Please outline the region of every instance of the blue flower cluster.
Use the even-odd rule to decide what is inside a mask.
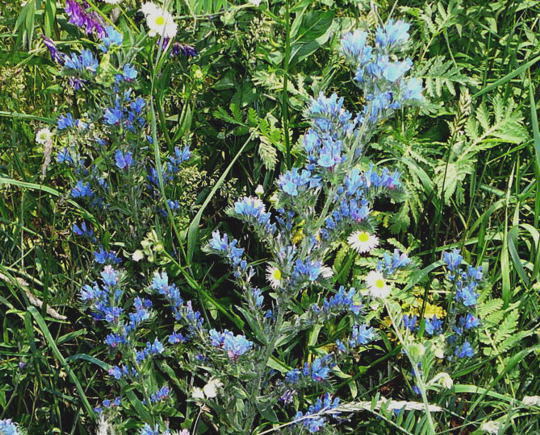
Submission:
[[[227,259],[228,263],[234,268],[234,274],[236,278],[239,278],[240,276],[248,271],[248,265],[244,257],[245,249],[238,247],[238,241],[234,239],[230,241],[227,234],[221,235],[218,231],[214,231],[208,245],[209,249],[213,252],[222,256]]]
[[[362,86],[366,99],[369,103],[364,107],[364,111],[360,114],[358,122],[366,121],[374,123],[387,116],[393,111],[411,103],[422,100],[422,85],[421,80],[414,78],[405,78],[406,74],[413,67],[410,59],[399,60],[395,59],[409,38],[409,24],[402,21],[389,20],[385,25],[376,30],[375,46],[369,45],[366,31],[357,31],[345,35],[342,40],[342,51],[351,64],[356,68],[355,80]]]
[[[18,435],[21,433],[18,427],[15,423],[13,423],[11,419],[4,419],[0,420],[0,434],[5,435]]]
[[[299,410],[295,416],[293,421],[302,426],[311,433],[315,433],[322,429],[328,422],[325,413],[334,416],[340,414],[335,409],[339,406],[340,402],[339,398],[332,399],[332,398],[327,392],[322,399],[318,398],[314,404],[310,406],[305,414]]]
[[[246,337],[242,335],[235,335],[230,331],[225,329],[223,332],[219,332],[214,329],[209,331],[210,344],[215,347],[220,348],[226,351],[229,358],[233,360],[237,360],[241,356],[251,350],[253,346],[252,342],[246,339]]]
[[[331,368],[335,366],[334,357],[332,354],[328,354],[323,357],[314,359],[312,363],[305,362],[302,370],[294,369],[286,373],[285,379],[286,383],[295,384],[302,380],[310,379],[316,382],[320,382],[328,378]]]
[[[451,250],[453,251],[443,253],[443,260],[448,269],[447,278],[453,284],[455,292],[455,299],[456,305],[452,312],[455,322],[452,328],[454,334],[448,338],[449,343],[455,345],[454,355],[459,358],[466,358],[474,356],[474,350],[469,340],[465,337],[465,333],[479,326],[479,321],[475,314],[474,309],[478,299],[478,288],[483,276],[481,267],[476,268],[469,265],[463,265],[463,258],[458,249]]]
[[[378,262],[377,266],[377,270],[388,276],[394,275],[397,270],[407,267],[411,262],[406,253],[401,253],[399,250],[395,249],[392,254],[385,252],[382,259]]]
[[[322,302],[322,309],[316,303],[311,307],[315,313],[334,314],[339,314],[343,312],[351,312],[356,315],[360,314],[361,306],[360,302],[358,300],[359,296],[354,288],[350,288],[347,292],[344,286],[340,286],[336,294],[329,298],[325,298]]]
[[[102,248],[104,247],[100,247],[99,250],[94,252],[94,254],[95,262],[99,264],[104,264],[109,263],[107,264],[115,265],[120,264],[122,260],[112,251],[107,251]]]
[[[122,406],[121,398],[119,397],[118,397],[112,400],[106,399],[105,398],[100,406],[94,408],[94,411],[99,414],[103,413],[105,409],[109,409]]]
[[[251,224],[260,235],[273,235],[276,231],[276,225],[271,222],[271,213],[267,212],[264,204],[259,198],[253,197],[245,197],[235,203],[231,213],[248,223]]]

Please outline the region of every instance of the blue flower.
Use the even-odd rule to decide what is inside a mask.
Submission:
[[[94,252],[94,258],[97,264],[104,264],[108,262],[112,264],[118,264],[122,261],[121,260],[114,252],[110,251],[105,251],[102,246],[101,248],[100,246],[99,250]]]
[[[90,183],[84,183],[83,181],[79,180],[73,188],[71,192],[71,196],[74,198],[82,198],[87,197],[89,198],[93,196],[93,192],[90,186]]]
[[[153,343],[147,342],[144,349],[140,351],[136,351],[136,360],[139,364],[143,362],[151,356],[161,354],[163,353],[165,349],[162,343],[156,338]]]
[[[115,348],[122,344],[126,344],[127,340],[126,336],[118,334],[108,334],[106,338],[105,339],[105,344],[109,345],[110,347]]]
[[[367,344],[375,339],[375,330],[365,324],[360,325],[353,325],[351,337],[349,340],[349,346],[353,348],[358,346]]]
[[[377,29],[375,40],[377,45],[383,48],[391,49],[407,42],[409,38],[408,32],[411,25],[400,20],[397,21],[390,19],[384,26]]]
[[[123,41],[123,35],[115,30],[112,26],[106,26],[105,31],[106,35],[102,39],[102,45],[100,45],[100,49],[104,52],[107,52],[110,47],[114,45],[120,46]]]
[[[139,435],[166,435],[170,434],[170,431],[166,430],[167,431],[161,431],[159,425],[154,425],[153,427],[148,424],[146,424],[139,430]]]
[[[320,179],[312,175],[310,171],[306,170],[299,171],[298,168],[294,168],[281,175],[278,181],[278,185],[282,191],[292,196],[297,196],[300,192],[310,188],[315,188],[320,186]]]
[[[93,228],[88,227],[85,221],[81,221],[83,222],[79,225],[77,224],[73,224],[72,229],[73,233],[79,236],[85,236],[83,237],[93,238],[94,233],[92,229]]]
[[[337,408],[340,402],[339,398],[332,399],[330,395],[327,393],[322,397],[324,399],[318,398],[316,402],[308,408],[308,410],[305,414],[299,411],[295,416],[293,422],[298,421],[298,424],[302,424],[310,433],[318,432],[327,422],[327,418],[321,415],[322,412],[331,410]],[[335,412],[331,415],[336,415],[339,413]]]
[[[245,338],[243,335],[235,335],[231,332],[225,329],[221,334],[214,329],[209,331],[210,342],[212,346],[224,349],[227,353],[230,359],[235,360],[240,356],[252,349],[253,343]]]
[[[259,198],[253,197],[245,197],[234,204],[234,213],[240,217],[245,217],[247,221],[260,228],[260,230],[268,234],[273,234],[276,230],[276,226],[270,222],[271,214],[266,211],[264,203]]]
[[[378,262],[377,269],[378,270],[390,276],[394,274],[398,269],[406,267],[410,264],[411,261],[405,253],[401,253],[399,250],[395,249],[392,255],[387,252],[383,253],[383,259]]]
[[[171,344],[175,344],[182,343],[187,341],[187,338],[182,335],[184,334],[178,333],[172,333],[169,337],[168,339],[168,343]]]
[[[76,121],[73,117],[71,113],[68,113],[64,115],[60,115],[57,121],[57,130],[61,130],[74,127],[76,125]]]
[[[110,125],[118,125],[122,119],[123,115],[123,113],[121,109],[114,107],[116,108],[108,108],[105,110],[104,117],[106,123]]]
[[[425,330],[427,334],[432,335],[436,335],[441,333],[443,324],[442,320],[438,319],[437,316],[434,316],[430,318],[425,318]]]
[[[448,252],[443,252],[443,260],[446,264],[449,270],[451,271],[455,271],[461,264],[463,260],[463,258],[460,254],[459,250],[457,249],[452,250],[454,251]]]
[[[130,64],[125,64],[123,68],[123,76],[124,80],[128,81],[132,81],[136,78],[138,74],[136,69]]]
[[[103,281],[104,284],[108,286],[115,286],[118,284],[119,280],[119,273],[109,265],[106,265],[101,273],[101,277]]]
[[[321,358],[316,358],[310,366],[308,363],[305,363],[303,371],[304,376],[310,376],[313,381],[319,382],[323,380],[328,378],[330,370],[335,364],[331,360],[332,356],[333,355],[329,354]]]
[[[13,423],[11,419],[2,419],[4,420],[0,420],[0,434],[5,435],[19,435],[20,433],[18,426],[14,423]]]
[[[371,59],[372,51],[372,47],[367,44],[367,32],[356,30],[355,31],[344,35],[341,41],[341,49],[343,53],[348,59],[352,63],[356,65],[359,64],[365,64]]]
[[[261,289],[255,288],[252,290],[252,296],[256,307],[260,307],[263,305],[264,299]]]
[[[412,66],[412,62],[409,58],[404,61],[394,62],[389,61],[387,57],[386,58],[379,60],[382,72],[382,76],[390,82],[394,82],[401,78]]]
[[[468,341],[465,341],[462,345],[457,347],[454,352],[457,357],[460,358],[466,358],[474,356],[474,350],[471,345]]]
[[[133,162],[134,164],[132,154],[131,152],[124,152],[118,149],[115,153],[115,162],[116,166],[120,169],[128,169],[132,166]]]
[[[73,160],[68,149],[65,146],[63,149],[59,151],[57,155],[57,159],[56,159],[58,163],[62,163],[66,162],[72,164],[73,162]]]
[[[154,393],[150,395],[150,403],[154,403],[166,400],[169,396],[170,392],[170,388],[168,386],[164,386]]]
[[[135,113],[140,114],[145,106],[146,105],[146,101],[143,98],[139,97],[130,103],[130,107]]]
[[[480,323],[478,318],[471,314],[472,313],[468,313],[464,316],[460,316],[458,319],[458,325],[467,330],[472,329],[478,327]]]
[[[409,316],[411,315],[404,315],[403,318],[403,323],[404,327],[412,332],[416,331],[418,317],[415,315]]]
[[[323,299],[323,311],[327,313],[334,312],[345,311],[349,311],[355,314],[360,314],[361,304],[355,302],[356,291],[354,288],[350,288],[348,293],[343,286],[340,286],[337,293],[329,299]]]
[[[154,275],[151,285],[151,289],[155,291],[162,296],[164,296],[169,302],[171,306],[173,313],[174,317],[178,320],[182,317],[181,311],[180,310],[184,302],[179,291],[175,284],[169,284],[168,279],[166,272],[163,272],[160,274],[156,272]]]
[[[422,101],[423,97],[422,93],[423,89],[422,80],[418,78],[409,78],[409,79],[402,81],[400,85],[401,95],[404,100],[411,100]]]
[[[99,63],[98,61],[91,51],[87,49],[83,49],[80,55],[75,54],[77,53],[72,53],[71,56],[66,56],[64,66],[68,68],[80,71],[88,71],[92,73],[96,73]]]

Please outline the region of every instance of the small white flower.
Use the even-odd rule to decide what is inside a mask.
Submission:
[[[441,386],[446,389],[451,389],[453,385],[453,381],[449,374],[445,372],[442,372],[438,374],[430,381],[430,384],[437,384]]]
[[[377,237],[365,231],[356,231],[351,234],[348,239],[348,242],[353,249],[359,253],[365,253],[370,251],[378,246],[379,241]]]
[[[106,4],[116,5],[122,2],[124,0],[104,0]]]
[[[528,406],[536,406],[540,407],[540,396],[524,396],[522,400],[523,405]]]
[[[255,192],[256,195],[260,197],[261,196],[264,194],[264,190],[263,186],[259,184],[256,189]]]
[[[369,294],[373,297],[376,298],[376,297],[385,298],[390,294],[390,286],[388,286],[384,277],[383,274],[377,271],[370,271],[366,277],[366,282],[368,289]]]
[[[205,395],[202,389],[198,387],[194,387],[192,393],[192,398],[197,399],[204,399],[205,397]]]
[[[207,398],[215,398],[217,395],[217,390],[224,385],[222,383],[219,379],[211,378],[209,382],[203,387],[203,391]]]
[[[146,3],[141,9],[146,16],[147,24],[149,28],[149,35],[154,36],[158,35],[164,38],[171,39],[177,34],[177,26],[172,15],[164,9],[162,9],[151,3],[150,4]]]
[[[267,271],[266,277],[272,288],[277,288],[281,286],[283,278],[282,273],[278,268],[270,265],[267,266],[266,273]]]
[[[330,267],[326,266],[322,266],[321,269],[320,275],[324,278],[329,278],[333,276],[333,271]]]
[[[486,421],[481,425],[480,430],[490,434],[497,434],[499,431],[500,427],[500,423],[499,423],[495,421]]]
[[[144,258],[144,254],[143,251],[139,250],[136,250],[132,255],[132,260],[136,262],[137,262],[143,259]]]
[[[257,7],[258,6],[260,5],[261,1],[262,0],[249,0],[249,3]]]
[[[53,135],[51,131],[47,128],[43,128],[36,133],[36,142],[43,145],[51,143]]]

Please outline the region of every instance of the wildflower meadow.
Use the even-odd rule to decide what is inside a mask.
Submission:
[[[540,434],[540,223],[540,132],[537,103],[540,99],[540,4],[535,0],[243,0],[3,0],[0,11],[0,434],[331,434]]]

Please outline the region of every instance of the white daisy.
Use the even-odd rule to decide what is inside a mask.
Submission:
[[[359,253],[365,253],[370,251],[378,246],[379,241],[377,237],[365,231],[358,230],[354,232],[349,236],[348,241],[349,245],[356,251]]]
[[[50,143],[52,140],[53,135],[51,131],[47,128],[43,128],[36,133],[36,142],[44,145]]]
[[[146,19],[149,30],[149,35],[154,36],[158,35],[164,38],[172,39],[177,34],[177,26],[172,15],[164,9],[159,8],[154,5],[155,9],[151,6],[148,7],[149,13],[146,14]]]
[[[370,271],[366,277],[366,282],[368,289],[370,295],[375,298],[378,297],[382,298],[386,298],[390,293],[390,286],[388,286],[384,277],[383,274],[377,271]]]
[[[266,277],[272,288],[277,288],[281,286],[283,279],[282,272],[276,267],[269,265],[267,266],[266,273],[267,271]]]

